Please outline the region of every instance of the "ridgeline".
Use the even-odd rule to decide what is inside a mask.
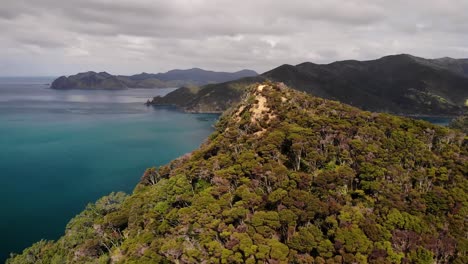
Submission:
[[[466,113],[468,105],[468,59],[453,59],[449,58],[435,59],[426,59],[404,54],[384,57],[376,60],[366,61],[358,61],[352,60],[340,61],[329,64],[316,64],[308,62],[297,65],[283,65],[255,77],[250,77],[224,83],[207,85],[196,89],[182,88],[163,97],[156,97],[149,103],[155,105],[174,105],[188,112],[222,112],[240,101],[245,90],[246,85],[267,80],[282,82],[294,89],[327,99],[335,100],[358,107],[365,110],[403,115],[456,116]]]
[[[256,72],[249,70],[243,70],[236,72],[219,72],[209,71],[197,68],[185,70],[172,70],[165,73],[149,74],[151,73],[143,73],[129,76],[119,75],[112,75],[106,72],[95,72],[91,71],[69,76],[62,76],[53,81],[51,85],[52,89],[66,90],[73,89],[98,90],[115,90],[131,88],[162,88],[186,86],[197,86],[209,84],[225,82],[251,76],[257,76]]]

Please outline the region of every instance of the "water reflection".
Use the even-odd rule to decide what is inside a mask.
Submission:
[[[162,96],[176,89],[177,88],[149,89],[137,89],[115,90],[56,90],[48,88],[44,83],[52,82],[54,79],[39,78],[26,80],[29,83],[20,83],[13,78],[0,78],[0,102],[28,102],[37,101],[44,102],[46,101],[88,103],[145,103],[146,100],[158,95]]]
[[[52,113],[57,114],[89,115],[110,114],[128,114],[147,113],[154,110],[143,105],[149,99],[158,95],[162,96],[172,91],[177,88],[151,89],[139,89],[117,90],[110,91],[106,90],[53,90],[43,85],[49,80],[37,79],[37,85],[16,83],[10,79],[4,79],[0,78],[0,115],[18,114],[23,113],[48,114]],[[28,80],[28,82],[33,82],[33,80]]]

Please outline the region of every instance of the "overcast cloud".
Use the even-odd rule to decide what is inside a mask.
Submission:
[[[457,58],[468,57],[468,0],[326,0],[322,1],[302,0],[211,0],[129,0],[0,0],[0,76],[23,75],[67,75],[89,70],[106,71],[116,74],[130,74],[142,72],[159,72],[177,68],[201,67],[207,69],[233,71],[247,68],[262,72],[285,63],[296,64],[306,61],[324,63],[346,59],[373,59],[389,54],[406,53],[429,58],[448,56]]]

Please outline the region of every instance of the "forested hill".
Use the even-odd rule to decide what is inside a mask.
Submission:
[[[174,104],[188,111],[203,112],[207,110],[221,112],[239,101],[242,93],[239,89],[245,83],[251,83],[264,80],[283,82],[292,88],[312,94],[323,98],[335,100],[355,106],[365,110],[407,115],[460,115],[465,111],[468,103],[468,60],[447,58],[437,59],[426,59],[404,54],[384,57],[376,60],[366,61],[358,61],[352,60],[340,61],[329,64],[316,64],[308,62],[297,65],[282,65],[259,76],[215,85],[202,86],[197,93],[188,93],[182,89],[164,97],[157,97],[153,98],[153,104]],[[180,100],[181,93],[185,95],[188,100]]]
[[[9,263],[220,263],[468,263],[466,217],[468,213],[468,144],[466,136],[462,132],[411,119],[362,111],[344,104],[311,96],[276,83],[250,86],[241,103],[222,116],[215,131],[199,149],[159,168],[147,169],[132,195],[112,194],[89,206],[69,223],[64,236],[56,242],[41,241],[10,259]]]

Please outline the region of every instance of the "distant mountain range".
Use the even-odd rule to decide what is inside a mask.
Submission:
[[[155,74],[143,73],[130,76],[116,75],[112,75],[106,72],[95,72],[91,71],[69,76],[70,77],[63,76],[58,78],[51,84],[51,88],[56,89],[106,89],[111,90],[133,88],[161,88],[187,86],[197,86],[215,83],[225,82],[245,77],[257,76],[257,72],[250,70],[243,70],[236,72],[221,72],[209,71],[197,68],[185,70],[172,70],[165,73],[159,73]]]
[[[468,59],[454,59],[450,58],[432,59],[426,59],[405,54],[387,56],[376,60],[366,61],[347,60],[326,64],[316,64],[308,62],[297,65],[283,65],[260,75],[223,83],[207,85],[199,88],[181,88],[163,97],[156,97],[149,103],[155,105],[175,105],[188,112],[221,112],[240,101],[247,84],[268,80],[282,82],[291,87],[323,98],[335,100],[355,106],[365,110],[401,114],[428,115],[458,115],[465,112],[468,98]]]

